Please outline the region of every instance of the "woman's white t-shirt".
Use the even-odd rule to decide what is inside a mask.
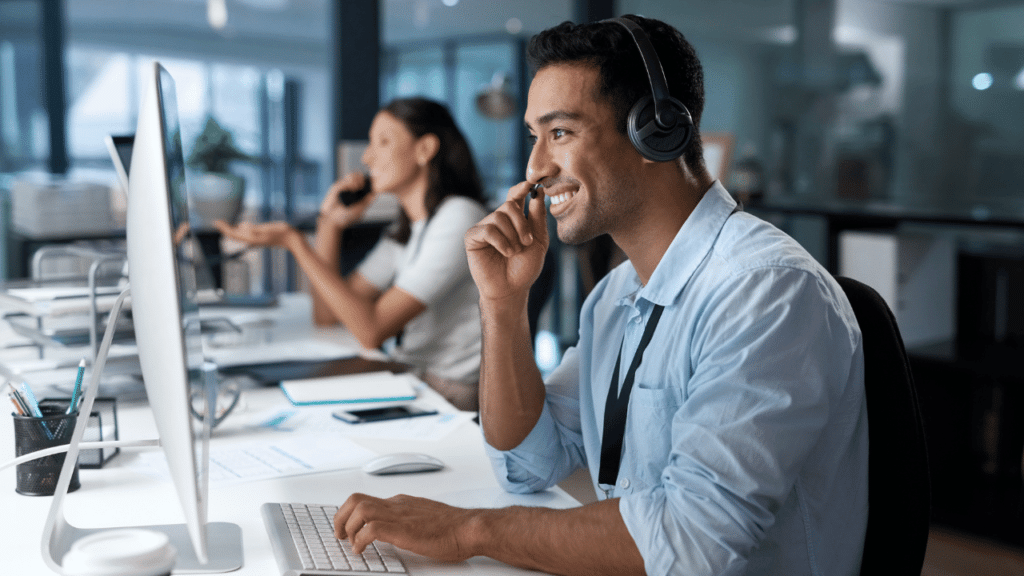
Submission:
[[[478,290],[470,274],[464,243],[464,234],[487,214],[485,208],[477,202],[461,196],[449,196],[439,206],[431,219],[412,222],[409,241],[403,245],[385,236],[371,251],[356,270],[382,292],[394,285],[407,292],[426,305],[426,310],[405,325],[399,343],[392,352],[393,358],[425,370],[435,376],[465,383],[474,383],[478,381],[481,351],[481,333]]]

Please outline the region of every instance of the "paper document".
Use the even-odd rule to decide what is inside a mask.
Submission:
[[[379,455],[345,438],[328,436],[321,434],[290,434],[267,442],[265,437],[257,441],[210,447],[209,477],[210,483],[227,483],[260,480],[357,467]],[[169,477],[166,461],[162,452],[142,452],[136,466],[141,471],[162,477]]]
[[[286,439],[271,443],[232,448],[211,448],[210,461],[210,482],[226,482],[264,479],[357,467],[376,456],[375,452],[362,447],[347,439],[320,435],[290,436]]]
[[[281,381],[280,388],[292,404],[299,406],[334,404],[414,400],[416,396],[414,385],[416,381],[415,377],[405,374],[395,374],[386,371],[299,380]]]
[[[208,345],[204,347],[204,355],[220,368],[294,361],[308,361],[329,360],[357,356],[359,352],[351,347],[312,338],[246,345],[220,347]]]

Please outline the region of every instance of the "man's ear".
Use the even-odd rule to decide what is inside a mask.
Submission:
[[[438,136],[432,133],[428,133],[419,138],[416,143],[415,148],[416,160],[418,164],[424,166],[430,162],[436,155],[439,151],[440,143]]]

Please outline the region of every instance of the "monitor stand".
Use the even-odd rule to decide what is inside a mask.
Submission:
[[[208,561],[204,563],[197,558],[185,524],[141,526],[134,527],[164,532],[178,552],[174,574],[221,573],[239,569],[243,564],[241,529],[237,524],[223,522],[206,523]],[[77,421],[55,491],[42,537],[42,555],[48,566],[57,573],[63,573],[61,561],[74,542],[85,536],[115,528],[80,528],[67,523],[63,505],[79,454],[81,441],[89,418],[80,417]],[[106,328],[81,405],[80,414],[90,414],[99,387],[98,382],[104,368],[118,317],[130,289],[125,289],[116,300],[110,312]],[[208,437],[210,425],[204,421],[204,434]]]

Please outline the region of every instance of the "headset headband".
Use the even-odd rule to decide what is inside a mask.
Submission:
[[[656,51],[648,36],[638,24],[629,19],[618,17],[604,20],[602,22],[618,23],[626,29],[634,40],[646,68],[653,98],[654,118],[659,128],[667,129],[673,126],[678,119],[670,107],[663,104],[671,97],[667,85],[667,80]]]

